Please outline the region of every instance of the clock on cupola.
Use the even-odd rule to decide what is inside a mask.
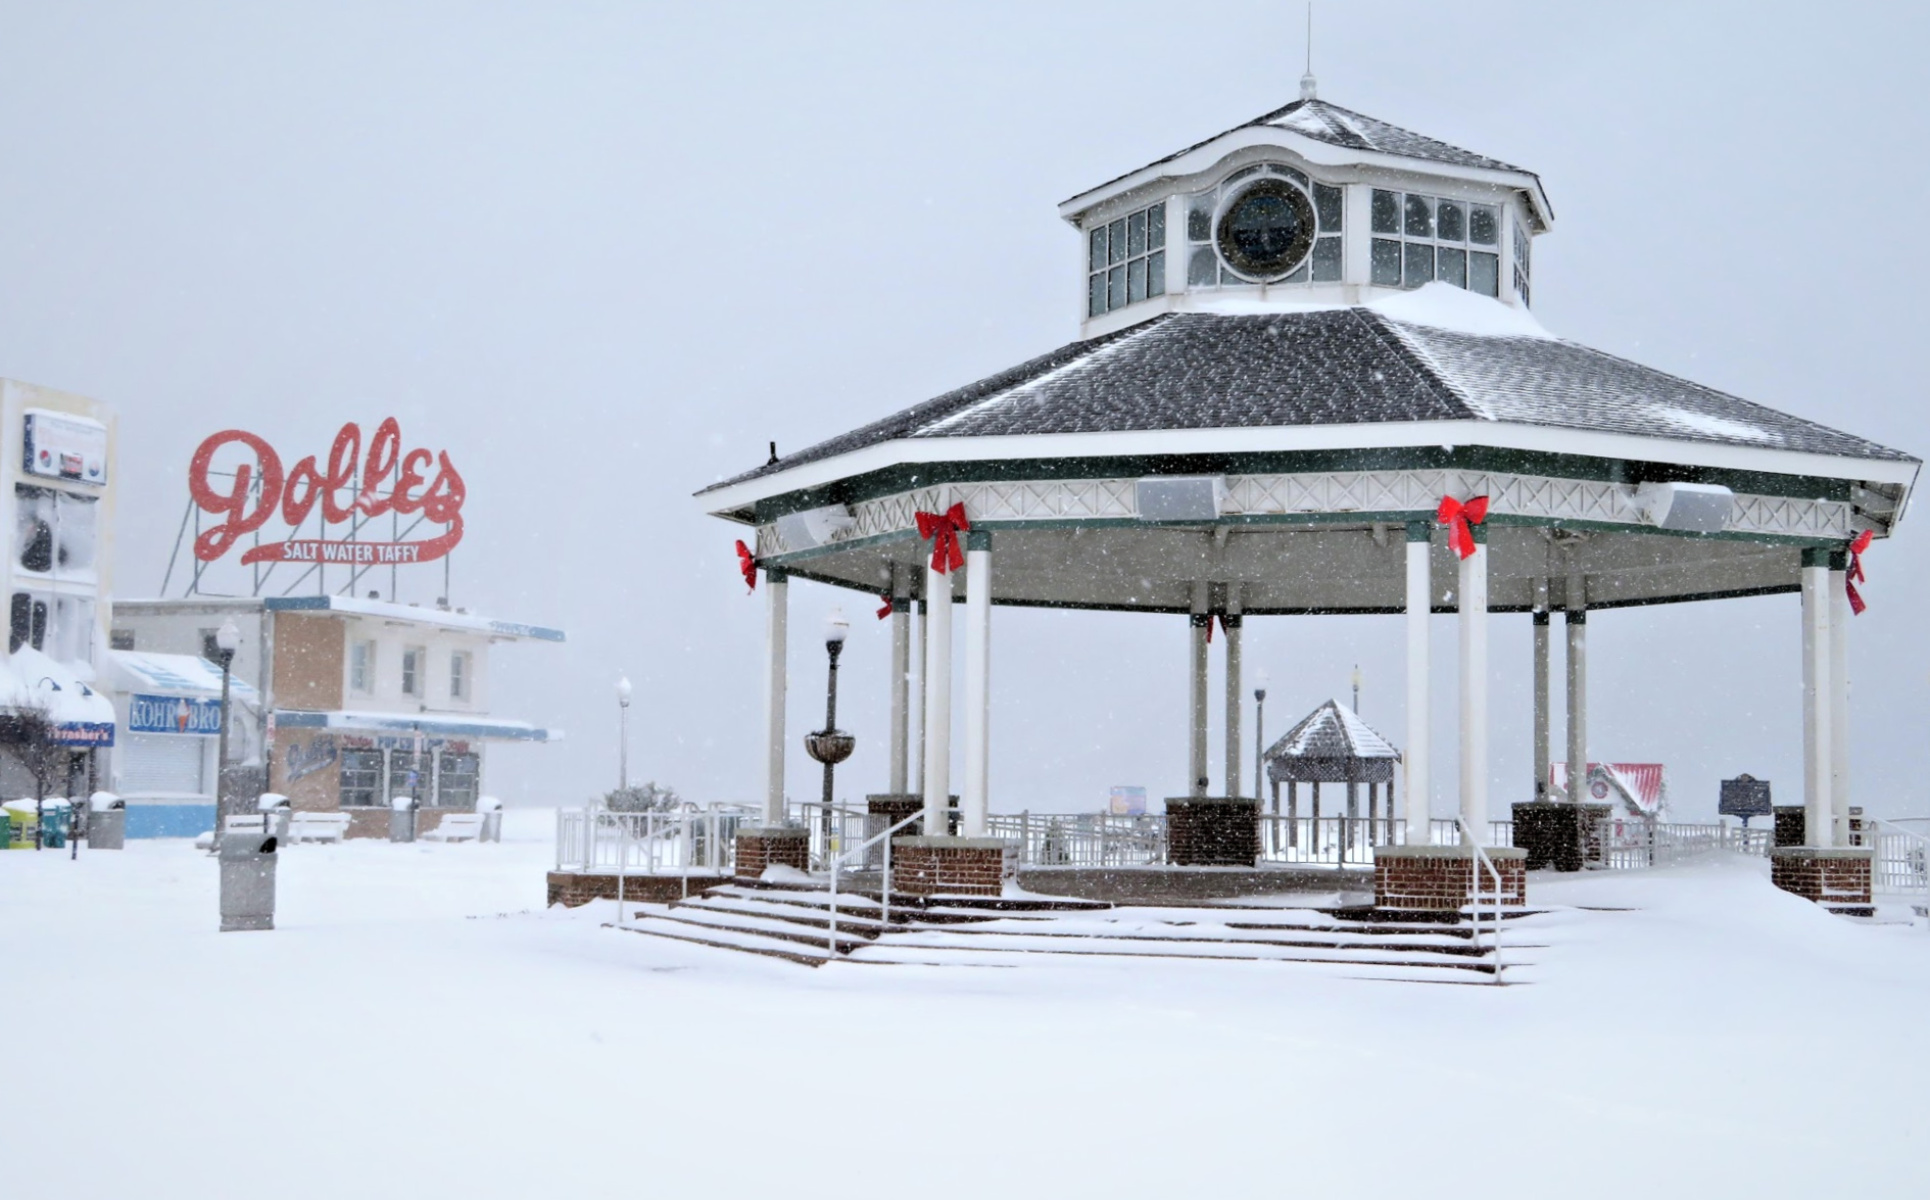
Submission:
[[[1084,336],[1102,334],[1169,311],[1237,312],[1253,300],[1358,305],[1381,291],[1413,289],[1435,280],[1525,308],[1531,295],[1531,239],[1552,225],[1552,210],[1536,174],[1321,100],[1309,75],[1297,101],[1081,194],[1062,203],[1060,214],[1085,235]]]

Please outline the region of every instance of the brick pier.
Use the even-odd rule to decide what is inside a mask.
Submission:
[[[739,878],[754,879],[761,877],[766,868],[773,865],[783,865],[805,872],[809,867],[809,832],[802,828],[777,827],[739,829],[735,841],[736,860],[734,874]]]
[[[1174,866],[1223,866],[1254,867],[1261,849],[1258,799],[1181,797],[1165,800],[1168,834],[1168,861]]]
[[[1874,852],[1871,848],[1845,847],[1833,848],[1777,847],[1770,854],[1772,881],[1776,887],[1824,906],[1830,910],[1855,915],[1868,915],[1873,912],[1872,883]]]
[[[1375,906],[1394,909],[1456,912],[1475,904],[1490,908],[1495,902],[1494,880],[1477,861],[1472,846],[1381,846],[1374,851]],[[1489,846],[1483,848],[1501,875],[1502,900],[1508,906],[1525,905],[1526,850]]]
[[[1016,878],[1017,850],[1015,843],[993,838],[899,836],[892,843],[892,891],[915,895],[1000,895],[1006,880]]]

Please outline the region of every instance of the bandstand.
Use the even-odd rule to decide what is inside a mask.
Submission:
[[[1404,790],[1375,857],[1377,905],[1427,908],[1465,905],[1484,854],[1523,897],[1522,851],[1483,846],[1498,799],[1490,795],[1489,646],[1504,628],[1535,640],[1535,787],[1507,800],[1568,804],[1541,793],[1554,747],[1552,622],[1565,626],[1566,761],[1587,763],[1587,622],[1591,610],[1800,592],[1802,618],[1778,652],[1802,655],[1805,846],[1778,851],[1776,881],[1815,900],[1868,880],[1867,852],[1847,845],[1847,636],[1861,554],[1899,521],[1920,463],[1909,455],[1548,334],[1529,314],[1534,240],[1552,229],[1553,211],[1537,175],[1317,99],[1310,77],[1300,100],[1070,198],[1059,209],[1083,244],[1084,269],[1067,285],[1083,316],[1079,339],[1039,357],[781,458],[698,493],[707,511],[748,529],[747,578],[761,575],[767,639],[764,826],[739,834],[739,874],[776,862],[805,867],[805,831],[784,825],[787,580],[799,577],[890,599],[893,639],[889,796],[922,796],[927,833],[896,842],[900,862],[926,892],[992,891],[1013,869],[1011,845],[986,835],[997,784],[991,737],[996,609],[1017,605],[1134,612],[1169,621],[1191,655],[1189,755],[1168,812],[1195,812],[1194,834],[1236,861],[1256,839],[1261,781],[1243,779],[1241,627],[1248,618],[1405,613]],[[1458,667],[1458,845],[1429,837],[1429,675],[1450,654]],[[1209,630],[1225,629],[1226,729],[1216,780],[1207,727]],[[910,745],[912,623],[922,626],[922,748]],[[955,735],[962,741],[957,833],[946,820]],[[1452,647],[1431,645],[1429,613],[1458,615]],[[951,713],[953,670],[964,671],[963,714]]]

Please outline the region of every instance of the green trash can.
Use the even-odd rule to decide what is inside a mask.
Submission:
[[[41,805],[42,846],[46,848],[65,848],[73,830],[73,808],[65,798],[47,798]]]

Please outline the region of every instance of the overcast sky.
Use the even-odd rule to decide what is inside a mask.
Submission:
[[[0,4],[0,375],[97,396],[121,413],[118,594],[155,595],[186,499],[185,466],[202,436],[233,424],[261,432],[289,458],[323,452],[342,421],[399,416],[407,444],[449,450],[468,480],[467,539],[453,562],[454,601],[496,616],[565,627],[570,643],[496,650],[494,711],[567,729],[564,744],[497,752],[490,787],[519,803],[573,803],[615,781],[615,675],[636,680],[632,770],[707,801],[757,795],[761,608],[736,579],[731,528],[703,515],[692,491],[762,461],[767,440],[793,450],[1072,340],[1084,286],[1077,235],[1054,214],[1060,199],[1293,99],[1303,62],[1302,6],[1288,3],[747,4]],[[1915,453],[1926,452],[1920,245],[1910,222],[1930,188],[1917,5],[1440,3],[1322,4],[1313,61],[1324,98],[1541,173],[1559,221],[1536,245],[1536,313],[1554,332]],[[1717,779],[1749,770],[1800,802],[1798,602],[1780,598],[1605,613],[1591,622],[1594,757],[1668,763],[1677,812],[1712,813]],[[1186,635],[1182,618],[1000,610],[995,638],[993,809],[1096,808],[1114,783],[1184,791]],[[1930,576],[1919,519],[1868,555],[1870,612],[1853,624],[1855,797],[1883,812],[1930,812],[1921,706],[1930,675],[1922,611]],[[1271,672],[1274,732],[1364,671],[1363,716],[1400,740],[1398,619],[1276,618],[1249,623],[1248,663]],[[860,739],[841,793],[883,790],[887,635],[865,598],[794,585],[793,735],[821,719],[820,616],[841,601],[854,618],[841,722]],[[1528,618],[1496,618],[1495,804],[1529,793]],[[1452,656],[1437,664],[1437,812],[1453,810]],[[813,764],[793,749],[791,794],[814,797]],[[404,583],[404,598],[434,599],[440,570]]]

